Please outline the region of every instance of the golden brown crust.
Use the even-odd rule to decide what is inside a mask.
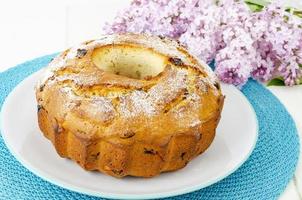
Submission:
[[[86,170],[97,170],[115,177],[131,176],[150,177],[157,175],[162,172],[176,170],[182,168],[192,159],[206,150],[214,139],[216,128],[220,118],[224,97],[221,93],[219,84],[213,75],[205,65],[193,57],[184,49],[175,43],[166,39],[160,39],[156,37],[129,34],[112,37],[84,43],[78,47],[67,50],[52,61],[47,68],[46,77],[37,85],[36,94],[38,105],[38,118],[41,131],[52,142],[60,156],[72,159]],[[154,77],[147,77],[143,79],[134,79],[106,72],[100,69],[92,62],[91,57],[94,49],[112,44],[112,40],[119,45],[136,45],[161,53],[167,57],[166,66],[163,72]],[[165,55],[164,48],[170,48]],[[154,40],[155,45],[148,40]]]

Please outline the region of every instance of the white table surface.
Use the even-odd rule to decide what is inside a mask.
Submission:
[[[85,40],[96,38],[100,35],[102,25],[107,21],[113,18],[116,12],[121,8],[127,4],[129,0],[67,0],[51,0],[46,1],[32,0],[20,1],[22,0],[9,0],[11,1],[0,0],[0,59],[0,72],[25,61],[43,55],[61,51],[66,48]],[[289,87],[269,87],[268,89],[276,95],[289,111],[296,123],[300,135],[302,134],[302,86]],[[300,159],[295,175],[280,198],[282,200],[302,200],[302,163]],[[284,0],[285,4],[295,6],[302,9],[302,0]]]

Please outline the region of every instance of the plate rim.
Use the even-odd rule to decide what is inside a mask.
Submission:
[[[211,181],[200,184],[194,186],[190,186],[183,189],[169,192],[164,192],[153,194],[137,194],[139,195],[131,194],[116,194],[112,193],[91,191],[90,189],[81,188],[81,187],[70,184],[64,183],[64,181],[56,180],[56,178],[53,178],[46,173],[42,170],[31,165],[31,164],[16,153],[7,141],[6,135],[4,129],[4,115],[7,105],[12,96],[21,85],[27,80],[37,75],[43,71],[43,68],[35,72],[25,78],[14,87],[8,94],[3,102],[2,107],[0,113],[0,133],[3,139],[4,143],[9,151],[19,163],[29,171],[41,179],[61,188],[66,189],[70,191],[91,196],[104,198],[115,199],[154,199],[172,197],[189,193],[205,188],[218,182],[224,179],[229,176],[241,167],[247,160],[250,156],[254,150],[259,137],[259,124],[258,120],[257,115],[253,107],[246,97],[239,89],[232,85],[228,85],[228,87],[233,87],[239,95],[243,96],[245,101],[250,109],[255,120],[255,134],[253,143],[249,151],[246,155],[233,169],[229,171],[225,174]]]

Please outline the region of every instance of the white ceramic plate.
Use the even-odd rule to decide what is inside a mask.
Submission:
[[[239,90],[232,86],[223,85],[222,88],[226,98],[221,120],[214,141],[208,150],[203,154],[192,161],[184,168],[175,172],[165,173],[153,178],[140,178],[128,177],[121,179],[114,178],[100,173],[85,171],[73,162],[67,159],[63,159],[58,156],[50,142],[42,136],[37,123],[37,109],[34,91],[34,86],[39,78],[40,72],[37,72],[26,79],[17,86],[10,94],[7,98],[3,106],[1,116],[2,120],[1,123],[3,138],[7,146],[13,155],[28,169],[38,176],[52,183],[67,189],[86,194],[91,195],[110,198],[136,199],[165,197],[179,195],[200,189],[215,183],[224,178],[236,170],[248,158],[252,151],[257,140],[258,127],[256,115],[253,109],[245,97]]]

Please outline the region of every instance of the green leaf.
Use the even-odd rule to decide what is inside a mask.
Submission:
[[[296,16],[302,18],[302,11],[297,9],[298,8],[291,7],[289,7],[285,9],[285,11],[291,13]]]
[[[261,11],[264,7],[268,5],[270,2],[266,0],[245,0],[245,2],[253,12],[257,12]],[[297,8],[292,7],[288,7],[284,9],[286,10],[285,11],[292,13],[292,14],[301,18],[302,18],[302,11],[297,9]]]
[[[302,64],[298,64],[299,67],[302,68]]]
[[[286,12],[290,12],[292,8],[289,7],[285,9]]]
[[[285,86],[285,84],[283,80],[284,79],[279,78],[275,78],[271,80],[267,83],[267,86]]]
[[[258,12],[262,10],[263,8],[263,6],[261,6],[253,4],[247,3],[248,6],[252,12]]]
[[[269,2],[264,0],[245,0],[245,2],[253,12],[258,12],[262,10],[265,6],[269,4]]]
[[[258,6],[262,6],[262,8],[268,5],[270,2],[269,2],[265,0],[245,0],[245,2],[249,4],[253,4]]]
[[[302,11],[294,11],[293,14],[301,18],[302,18]]]

